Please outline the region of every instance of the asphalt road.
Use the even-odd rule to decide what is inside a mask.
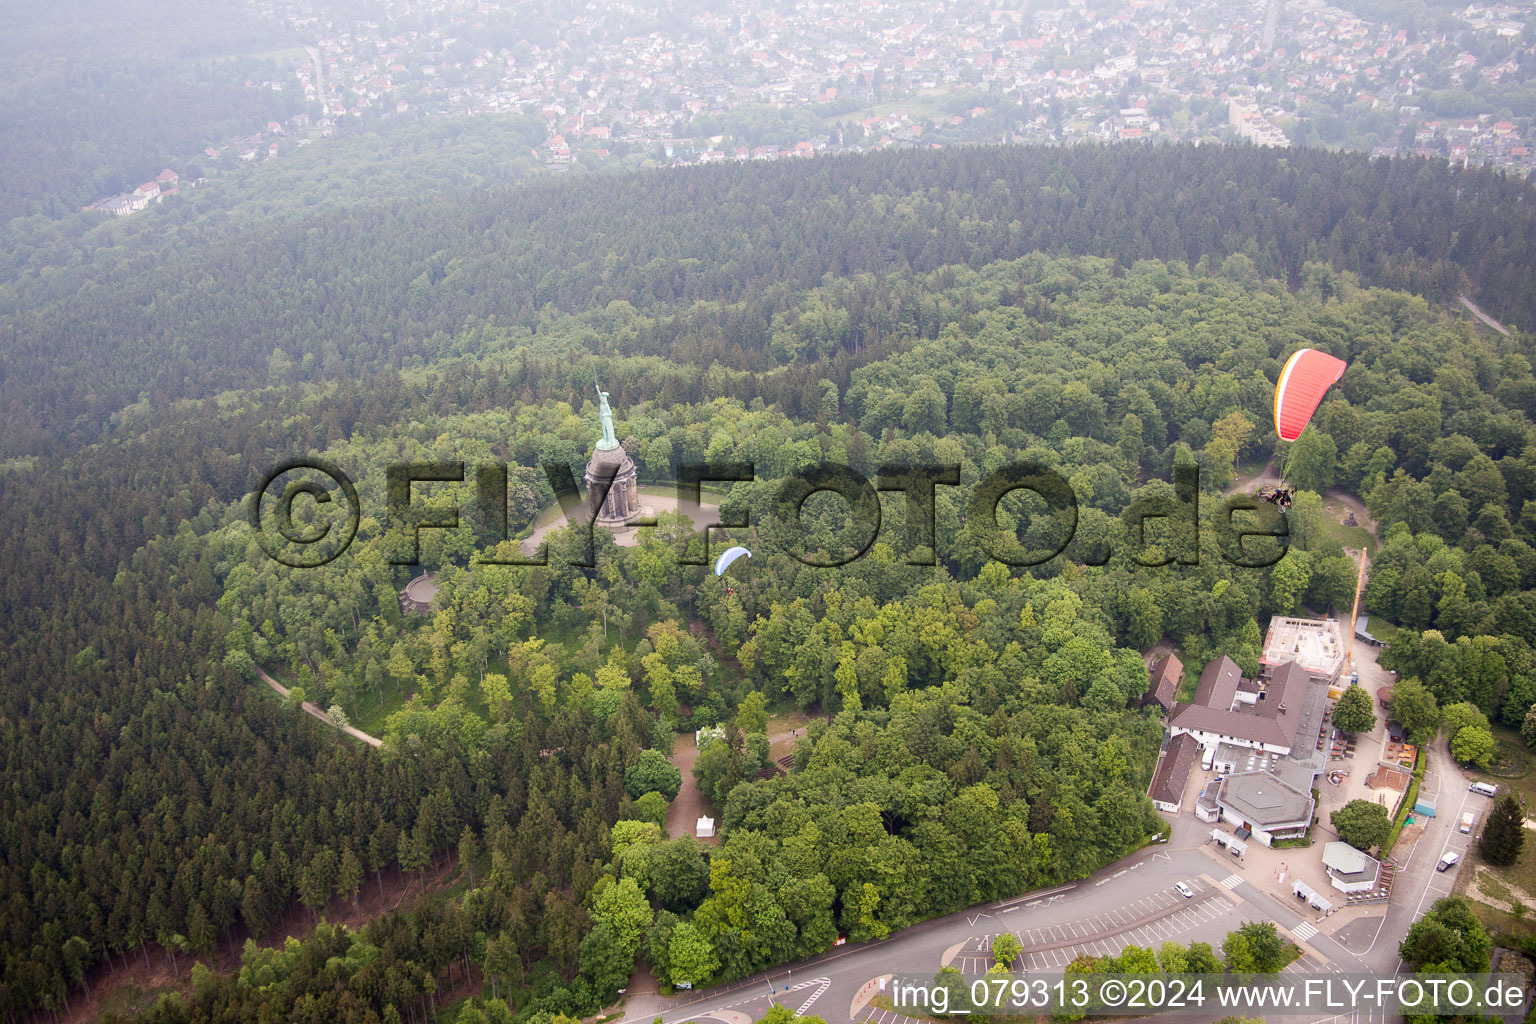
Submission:
[[[1442,745],[1436,751],[1421,792],[1437,802],[1437,811],[1397,876],[1393,896],[1381,918],[1363,917],[1333,936],[1319,929],[1315,914],[1301,915],[1296,903],[1280,900],[1241,879],[1225,856],[1202,843],[1210,828],[1186,813],[1176,820],[1170,843],[1144,849],[1079,882],[976,907],[909,928],[881,942],[844,947],[770,973],[677,998],[637,997],[627,1005],[622,1024],[682,1024],[689,1021],[741,1024],[760,1018],[774,1002],[837,1024],[855,1019],[875,1024],[901,1024],[892,1013],[867,1006],[852,1016],[851,1003],[884,974],[933,974],[947,957],[964,971],[984,971],[989,938],[1007,929],[1021,937],[1027,970],[1056,972],[1080,952],[1108,954],[1130,944],[1155,946],[1164,941],[1206,941],[1217,947],[1228,932],[1251,920],[1272,920],[1308,953],[1286,971],[1391,975],[1402,969],[1397,946],[1409,927],[1436,899],[1452,891],[1459,867],[1440,874],[1434,867],[1445,850],[1465,852],[1475,837],[1458,833],[1456,825],[1467,809],[1484,818],[1492,801],[1471,792]],[[1373,1024],[1386,1018],[1382,1012],[1360,1009],[1348,1015],[1315,1018],[1339,1024]],[[1190,884],[1196,896],[1186,900],[1173,889],[1180,880]]]

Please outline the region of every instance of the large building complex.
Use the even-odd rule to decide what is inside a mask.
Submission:
[[[1328,700],[1328,685],[1297,661],[1286,662],[1259,679],[1246,679],[1233,659],[1223,656],[1205,665],[1192,701],[1175,703],[1166,720],[1168,739],[1148,793],[1159,808],[1172,814],[1179,811],[1195,760],[1221,774],[1205,787],[1195,808],[1197,816],[1209,822],[1224,821],[1251,832],[1262,843],[1305,833],[1315,812],[1313,785],[1326,765],[1326,752],[1320,747]],[[1159,689],[1154,676],[1152,693]]]

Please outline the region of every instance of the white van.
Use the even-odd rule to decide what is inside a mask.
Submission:
[[[1443,872],[1456,864],[1459,860],[1459,854],[1455,852],[1446,852],[1437,864],[1437,871]]]
[[[1209,771],[1212,769],[1214,758],[1214,748],[1210,747],[1205,747],[1202,761],[1202,770]]]
[[[1487,796],[1492,797],[1497,795],[1497,786],[1481,781],[1470,783],[1469,790],[1472,792]]]

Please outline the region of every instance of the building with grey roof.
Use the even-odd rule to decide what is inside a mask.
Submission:
[[[1311,793],[1299,789],[1268,771],[1254,771],[1225,776],[1216,794],[1216,803],[1222,819],[1240,828],[1248,828],[1260,842],[1269,845],[1272,840],[1303,835],[1310,826],[1315,805]]]
[[[1202,673],[1194,701],[1176,704],[1166,721],[1169,739],[1153,787],[1172,799],[1160,801],[1150,792],[1160,809],[1177,814],[1187,775],[1181,775],[1175,797],[1172,777],[1162,778],[1165,764],[1170,773],[1179,763],[1169,756],[1175,749],[1188,750],[1187,741],[1210,756],[1210,766],[1223,777],[1205,787],[1195,807],[1197,816],[1207,822],[1225,821],[1251,830],[1256,840],[1268,846],[1275,839],[1305,835],[1315,812],[1314,790],[1317,776],[1326,768],[1326,752],[1318,741],[1325,727],[1328,688],[1298,663],[1279,665],[1266,682],[1243,679],[1239,667],[1228,657],[1213,660]]]
[[[1346,843],[1338,841],[1325,844],[1323,855],[1323,864],[1333,886],[1346,893],[1370,892],[1376,888],[1381,868],[1380,862]]]

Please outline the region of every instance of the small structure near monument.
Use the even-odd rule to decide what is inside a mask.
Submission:
[[[707,838],[714,837],[715,833],[715,819],[708,817],[702,816],[697,820],[696,827],[696,836],[699,838]]]
[[[397,594],[402,612],[421,615],[429,614],[438,589],[434,576],[430,573],[424,573],[412,580]]]

